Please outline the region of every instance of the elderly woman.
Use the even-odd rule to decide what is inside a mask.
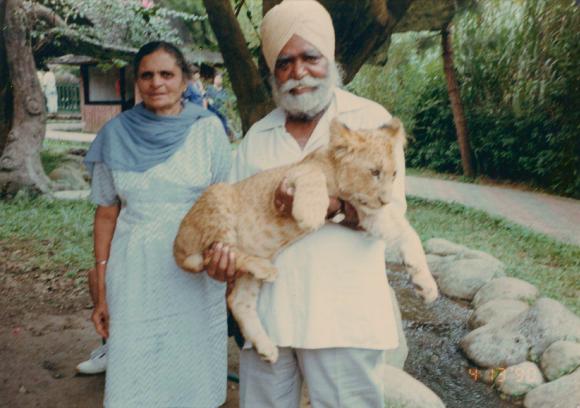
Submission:
[[[97,300],[92,318],[98,333],[108,339],[109,354],[106,380],[105,407],[217,407],[225,401],[227,370],[225,285],[204,273],[195,275],[185,273],[176,266],[172,254],[172,245],[181,219],[200,195],[209,185],[226,179],[230,165],[230,148],[219,119],[200,107],[181,99],[191,73],[181,52],[168,42],[152,42],[142,47],[136,56],[134,66],[137,86],[143,102],[109,121],[99,133],[87,154],[86,162],[93,175],[91,198],[97,206],[94,223],[94,248],[98,281]]]

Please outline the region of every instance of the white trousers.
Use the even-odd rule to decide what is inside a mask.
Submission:
[[[312,408],[384,408],[383,388],[384,351],[352,348],[306,349],[280,348],[279,360],[275,364],[265,363],[253,349],[242,349],[240,356],[240,408],[298,408],[300,402],[302,382],[306,382]]]

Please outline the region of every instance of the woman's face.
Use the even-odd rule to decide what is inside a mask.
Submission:
[[[146,108],[156,114],[165,116],[170,115],[177,115],[181,110],[181,101],[182,95],[186,88],[186,83],[183,74],[174,57],[163,50],[158,50],[143,57],[139,65],[137,79],[137,86],[141,95]]]

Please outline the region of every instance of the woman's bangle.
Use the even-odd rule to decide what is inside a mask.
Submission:
[[[109,260],[105,259],[103,260],[96,260],[95,263],[97,265],[106,265],[108,261]]]

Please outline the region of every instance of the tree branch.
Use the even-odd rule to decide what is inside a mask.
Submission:
[[[65,21],[55,12],[51,9],[43,5],[36,2],[31,2],[27,1],[23,3],[29,17],[34,20],[38,19],[43,21],[51,27],[55,27],[59,26],[62,27],[66,26]]]
[[[205,5],[209,20],[216,37],[238,101],[238,107],[242,121],[243,130],[247,131],[252,124],[267,114],[273,108],[273,104],[246,43],[246,41],[235,15],[229,0],[203,0]]]

